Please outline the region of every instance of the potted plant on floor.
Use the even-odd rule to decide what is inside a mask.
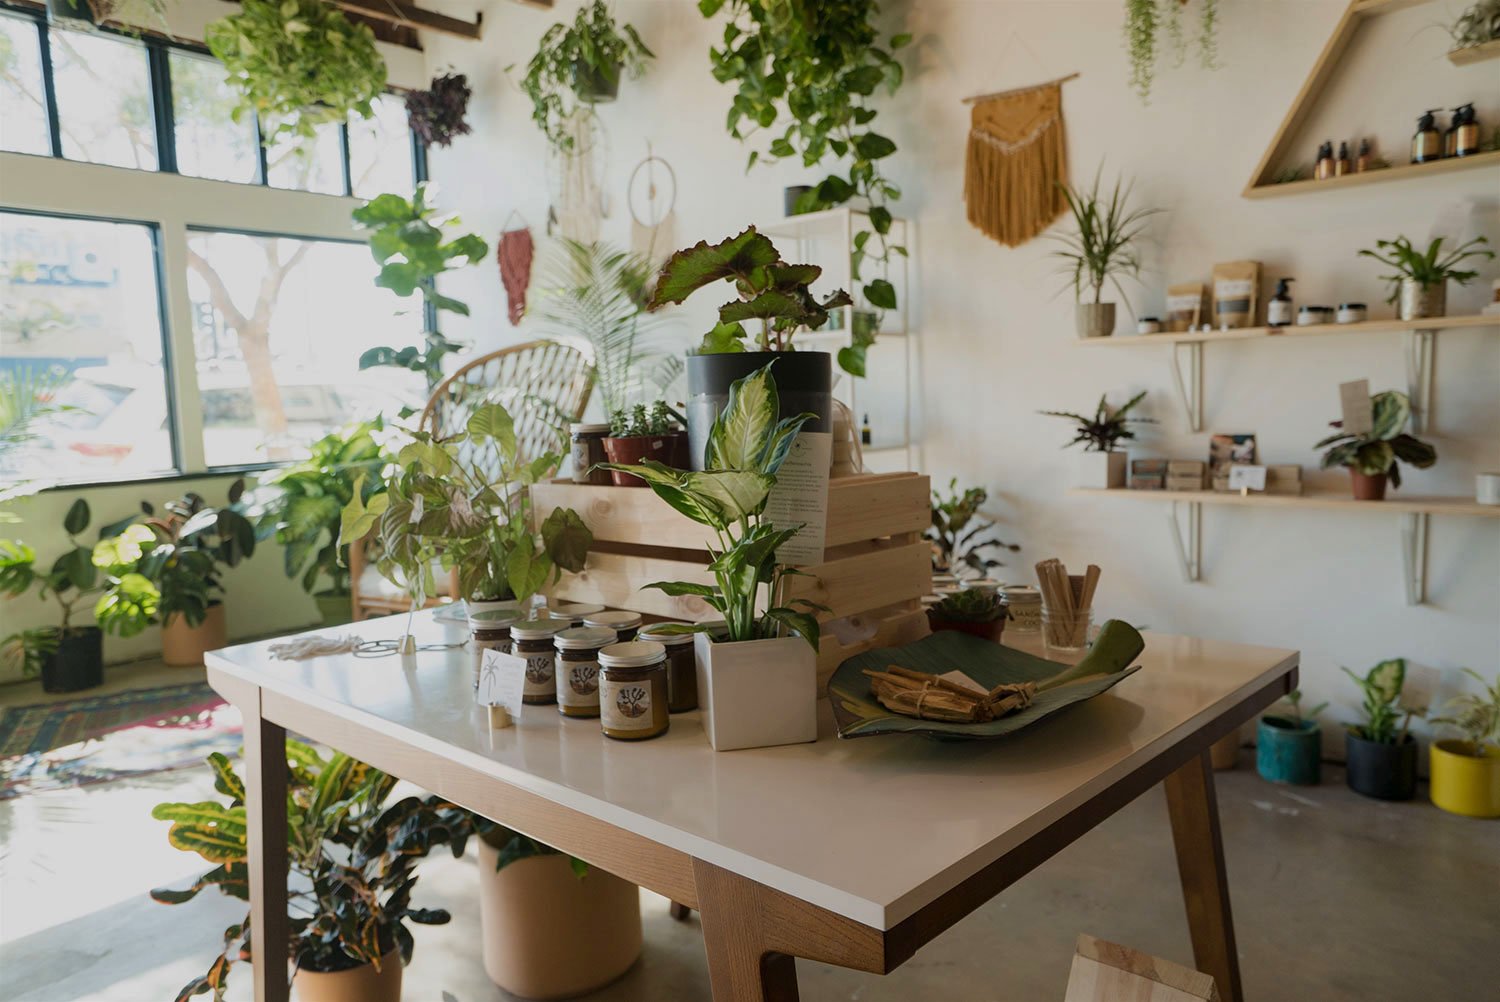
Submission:
[[[1480,692],[1462,695],[1449,702],[1447,715],[1432,719],[1433,723],[1451,726],[1463,734],[1460,739],[1435,740],[1430,747],[1430,796],[1436,806],[1451,813],[1478,818],[1500,818],[1500,678],[1489,684],[1475,671],[1464,669],[1480,686]]]
[[[1410,720],[1422,712],[1415,709],[1403,709],[1398,705],[1404,685],[1406,662],[1400,658],[1379,662],[1363,678],[1342,667],[1362,690],[1364,723],[1346,725],[1347,782],[1350,788],[1366,796],[1387,800],[1409,800],[1414,796],[1417,776],[1416,764],[1417,746],[1409,731]]]
[[[1371,396],[1372,423],[1369,431],[1356,433],[1340,431],[1319,441],[1314,448],[1328,447],[1321,460],[1321,468],[1347,467],[1350,472],[1353,497],[1357,500],[1379,501],[1384,499],[1387,483],[1399,490],[1401,479],[1398,459],[1421,469],[1430,468],[1438,458],[1434,448],[1404,431],[1411,414],[1410,402],[1406,395],[1398,391],[1385,391]],[[1329,426],[1343,429],[1343,420],[1335,420]]]
[[[949,630],[967,633],[998,644],[1009,614],[1005,604],[995,593],[976,589],[966,589],[949,594],[926,611],[932,632]]]
[[[1481,248],[1488,241],[1482,236],[1469,241],[1443,255],[1444,237],[1435,238],[1424,252],[1418,249],[1403,235],[1393,240],[1377,240],[1375,249],[1361,249],[1358,254],[1378,261],[1394,271],[1380,278],[1391,285],[1387,303],[1399,306],[1399,317],[1404,320],[1444,316],[1446,312],[1446,293],[1448,281],[1465,286],[1477,276],[1477,271],[1460,269],[1459,265],[1470,259],[1494,260],[1494,252]]]
[[[957,575],[968,572],[983,578],[1003,563],[986,552],[994,549],[1017,552],[1021,547],[993,538],[984,538],[996,523],[980,514],[980,509],[988,499],[987,490],[972,486],[959,493],[955,477],[950,482],[946,496],[934,490],[931,508],[931,525],[924,535],[933,545],[932,569],[935,575]]]
[[[1116,324],[1115,304],[1102,302],[1102,289],[1108,281],[1129,305],[1119,281],[1120,276],[1138,277],[1141,266],[1135,243],[1145,229],[1147,219],[1162,210],[1128,208],[1131,188],[1117,180],[1107,197],[1100,191],[1102,165],[1090,190],[1083,191],[1066,184],[1062,187],[1078,231],[1053,237],[1064,246],[1054,254],[1064,262],[1063,269],[1075,294],[1077,335],[1084,338],[1110,336]]]
[[[557,151],[571,153],[574,141],[564,123],[579,108],[615,101],[621,76],[640,77],[654,55],[631,25],[617,27],[604,0],[596,0],[579,8],[572,24],[554,23],[541,37],[537,52],[528,63],[520,87],[533,104],[533,119]]]
[[[847,291],[839,290],[819,301],[808,288],[822,274],[820,266],[785,263],[771,241],[752,227],[713,246],[704,241],[674,254],[661,269],[649,308],[681,303],[696,290],[722,281],[731,282],[739,298],[718,308],[718,322],[688,359],[688,398],[686,415],[693,466],[703,470],[710,429],[725,409],[733,383],[772,365],[779,413],[808,413],[807,432],[832,432],[831,360],[826,352],[794,351],[793,338],[800,329],[820,329],[828,320],[829,310],[852,303]],[[848,369],[856,360],[845,355],[847,348],[840,352],[841,365]],[[759,330],[751,335],[743,324],[758,320]],[[863,372],[862,357],[857,370]]]
[[[777,550],[800,531],[801,525],[778,529],[763,516],[767,499],[798,431],[813,418],[807,413],[781,418],[772,366],[768,364],[732,384],[727,405],[708,433],[705,470],[688,473],[651,462],[630,466],[609,466],[641,478],[676,511],[714,530],[720,544],[709,548],[715,585],[662,581],[646,585],[670,596],[696,595],[724,616],[723,624],[660,627],[668,633],[695,632],[700,707],[710,743],[718,751],[816,740],[816,656],[820,639],[816,603],[786,597],[787,580],[800,572],[777,563]]]
[[[255,553],[257,530],[240,506],[246,484],[239,478],[228,487],[228,505],[213,507],[195,491],[165,503],[160,514],[150,502],[142,502],[143,523],[155,538],[143,546],[136,570],[155,585],[159,592],[158,615],[162,625],[162,660],[169,666],[201,666],[205,652],[227,646],[227,637],[222,576],[225,569],[235,566]]]
[[[37,568],[35,549],[20,540],[0,540],[0,596],[13,599],[36,586],[39,598],[55,600],[60,614],[57,625],[18,630],[0,642],[0,658],[19,668],[24,676],[40,675],[45,693],[79,692],[103,684],[102,634],[107,630],[125,637],[137,635],[151,623],[157,607],[157,589],[133,569],[144,542],[152,538],[148,530],[132,523],[134,516],[101,528],[99,541],[90,547],[77,539],[90,526],[91,510],[81,497],[70,505],[62,524],[72,547],[56,559],[48,570]],[[82,625],[77,621],[80,603],[98,596],[93,610],[99,625]]]
[[[300,1002],[399,1002],[403,964],[410,961],[414,943],[405,921],[434,925],[450,921],[445,910],[413,908],[410,902],[417,864],[432,850],[445,845],[459,858],[473,829],[471,813],[437,797],[407,797],[388,805],[395,778],[336,751],[327,760],[307,744],[287,740],[288,795],[289,941],[270,950],[273,965],[285,948],[295,968],[291,981]],[[215,752],[208,759],[224,802],[161,803],[151,811],[154,819],[173,823],[167,837],[175,848],[200,855],[214,867],[183,889],[152,889],[151,897],[162,904],[183,904],[211,885],[227,896],[249,902],[245,785],[224,755]],[[210,992],[221,999],[235,960],[252,961],[249,913],[243,921],[225,929],[223,950],[202,974],[181,989],[179,1000]]]
[[[610,434],[602,440],[609,463],[628,466],[649,460],[666,465],[680,467],[688,465],[680,461],[688,458],[686,435],[678,418],[663,401],[656,401],[649,410],[643,405],[637,404],[628,415],[622,411],[616,411],[611,418]],[[638,477],[616,470],[611,474],[617,486],[644,486]]]
[[[1107,404],[1106,396],[1102,395],[1091,417],[1072,412],[1042,411],[1044,415],[1062,417],[1076,422],[1074,437],[1063,448],[1083,444],[1084,450],[1078,457],[1075,486],[1094,489],[1111,489],[1124,487],[1126,482],[1127,452],[1115,448],[1120,442],[1134,440],[1135,434],[1127,425],[1137,423],[1154,423],[1152,419],[1129,416],[1131,412],[1143,399],[1147,391],[1141,391],[1118,409],[1111,410]]]
[[[1299,785],[1317,785],[1321,780],[1321,731],[1316,718],[1327,706],[1325,701],[1302,714],[1300,690],[1293,690],[1284,698],[1291,711],[1287,714],[1268,714],[1260,718],[1257,725],[1256,756],[1257,770],[1262,778],[1272,782]]]

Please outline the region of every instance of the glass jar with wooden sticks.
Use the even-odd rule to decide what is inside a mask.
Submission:
[[[1050,659],[1068,661],[1081,656],[1091,642],[1092,616],[1092,603],[1100,575],[1100,568],[1090,563],[1084,575],[1070,575],[1060,560],[1053,558],[1037,563],[1036,570],[1043,600],[1042,629],[1045,656]]]

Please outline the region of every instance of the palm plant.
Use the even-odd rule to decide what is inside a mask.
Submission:
[[[1100,304],[1105,281],[1111,282],[1124,300],[1126,295],[1119,283],[1119,275],[1138,276],[1142,265],[1134,245],[1145,229],[1147,218],[1163,210],[1155,209],[1133,209],[1128,207],[1132,186],[1117,179],[1106,197],[1101,191],[1102,164],[1089,190],[1083,191],[1066,184],[1063,189],[1078,232],[1054,236],[1064,247],[1054,254],[1064,262],[1062,272],[1068,276],[1078,302],[1083,303],[1086,288],[1092,290],[1092,303]]]
[[[1147,391],[1141,391],[1118,409],[1110,411],[1106,401],[1106,395],[1102,395],[1092,417],[1072,412],[1042,411],[1043,415],[1067,418],[1077,423],[1074,437],[1064,448],[1083,443],[1086,452],[1111,452],[1120,441],[1134,440],[1135,434],[1126,427],[1131,423],[1154,423],[1153,419],[1128,416],[1129,412],[1145,397]]]

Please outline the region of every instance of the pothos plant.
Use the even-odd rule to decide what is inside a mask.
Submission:
[[[849,159],[847,171],[827,175],[798,201],[798,212],[838,206],[860,197],[868,204],[870,228],[855,235],[850,271],[857,282],[868,264],[881,272],[861,287],[862,296],[877,312],[897,307],[896,292],[888,277],[892,254],[906,255],[906,248],[889,240],[893,218],[888,205],[901,197],[901,189],[885,174],[884,161],[898,150],[894,142],[871,127],[878,114],[873,102],[878,91],[893,96],[905,76],[895,52],[911,42],[910,33],[893,34],[883,46],[875,21],[880,9],[876,0],[699,0],[699,10],[710,19],[727,10],[721,46],[709,50],[715,80],[737,87],[726,121],[731,137],[742,140],[785,123],[765,149],[751,150],[746,167],[794,158],[810,169],[829,157]],[[876,323],[853,333],[851,358],[859,358],[860,369],[850,368],[841,352],[841,365],[856,375],[863,375],[863,353],[873,340]]]
[[[803,638],[817,651],[820,627],[814,613],[825,609],[810,601],[786,598],[787,579],[805,573],[777,563],[776,550],[800,532],[801,525],[777,528],[763,516],[769,494],[799,430],[816,415],[807,413],[780,418],[775,381],[769,364],[732,384],[728,402],[709,433],[704,471],[684,472],[650,460],[638,465],[602,464],[605,468],[637,476],[678,512],[714,530],[718,545],[709,547],[714,585],[685,582],[656,582],[646,585],[670,596],[698,596],[724,617],[724,623],[660,627],[667,632],[707,632],[726,642],[743,642],[788,634]],[[762,587],[768,592],[765,603],[760,602]]]
[[[987,491],[978,487],[971,487],[959,492],[956,477],[949,482],[947,495],[932,491],[931,524],[926,534],[933,547],[932,567],[935,572],[955,574],[964,567],[982,576],[1003,563],[986,552],[996,549],[1017,552],[1021,547],[993,538],[984,538],[996,523],[980,514],[980,510],[988,498]]]
[[[352,545],[374,530],[379,544],[376,566],[385,577],[408,591],[415,610],[436,590],[432,565],[457,572],[460,590],[467,599],[527,599],[564,571],[582,571],[593,536],[575,511],[565,508],[553,509],[533,532],[529,487],[558,466],[561,457],[549,453],[525,463],[519,459],[513,421],[502,405],[491,403],[475,409],[462,435],[440,440],[423,431],[412,431],[383,476],[383,490],[367,497],[361,476],[342,514],[340,543]]]
[[[1064,448],[1082,443],[1086,452],[1111,452],[1120,441],[1134,440],[1135,435],[1127,426],[1132,423],[1154,423],[1153,419],[1130,416],[1130,411],[1143,400],[1147,391],[1141,391],[1119,408],[1111,410],[1107,403],[1106,395],[1101,395],[1095,411],[1091,416],[1072,412],[1042,411],[1043,415],[1067,418],[1075,422],[1074,437]]]
[[[1331,421],[1330,425],[1341,430],[1317,442],[1315,449],[1328,447],[1321,461],[1322,468],[1347,467],[1367,476],[1388,475],[1392,487],[1399,488],[1401,479],[1398,459],[1419,468],[1430,468],[1437,460],[1435,448],[1404,431],[1411,414],[1409,398],[1399,391],[1384,391],[1371,396],[1372,423],[1369,432],[1355,433],[1344,431],[1342,420]]]
[[[359,359],[360,370],[380,366],[396,366],[424,375],[430,393],[443,378],[443,358],[464,348],[462,344],[449,339],[438,330],[437,317],[442,310],[468,317],[468,304],[439,293],[436,279],[446,272],[482,261],[488,252],[488,244],[476,234],[454,234],[449,231],[461,221],[456,214],[440,214],[429,200],[436,190],[426,183],[418,184],[410,201],[395,193],[382,194],[353,210],[355,226],[368,231],[371,254],[381,268],[375,284],[405,299],[420,291],[429,323],[424,324],[423,347],[394,348],[386,346],[367,349]]]
[[[231,117],[239,123],[247,113],[259,116],[266,143],[279,136],[314,138],[319,125],[345,122],[353,113],[367,119],[374,115],[373,103],[387,85],[387,67],[376,49],[371,28],[352,22],[331,4],[318,0],[244,0],[239,11],[208,25],[204,39],[212,52],[226,67],[231,84],[240,91],[241,98]]]
[[[1163,46],[1161,35],[1166,32],[1166,43],[1173,55],[1175,67],[1185,62],[1188,45],[1184,22],[1185,10],[1193,0],[1126,0],[1126,18],[1124,28],[1131,68],[1130,84],[1144,103],[1148,102],[1155,77],[1159,52]],[[1218,0],[1198,0],[1196,44],[1201,68],[1208,70],[1217,69],[1217,54]]]

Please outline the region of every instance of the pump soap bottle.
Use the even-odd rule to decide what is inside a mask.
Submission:
[[[1441,109],[1431,109],[1419,118],[1417,129],[1412,140],[1411,163],[1425,163],[1442,159],[1443,137],[1437,128],[1435,116]]]
[[[1292,325],[1294,317],[1293,300],[1289,292],[1289,284],[1295,279],[1287,277],[1279,279],[1275,294],[1268,304],[1267,309],[1267,325],[1271,327],[1280,327]]]
[[[1318,152],[1314,174],[1315,180],[1324,180],[1334,176],[1334,169],[1333,150],[1331,140],[1320,145]]]
[[[1454,125],[1450,131],[1454,136],[1454,148],[1451,155],[1462,157],[1473,155],[1480,152],[1480,128],[1473,104],[1464,104],[1455,111]]]

